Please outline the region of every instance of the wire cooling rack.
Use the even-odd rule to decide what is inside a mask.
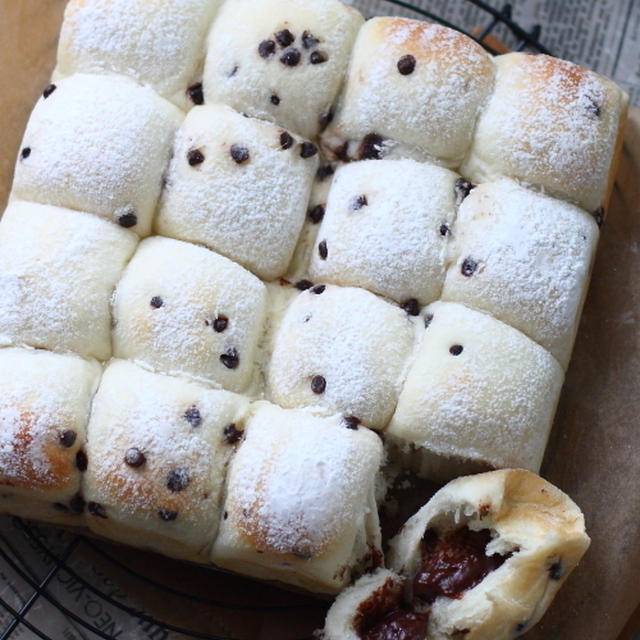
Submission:
[[[0,640],[35,638],[46,640],[139,640],[174,640],[192,638],[206,640],[237,640],[244,637],[257,637],[256,631],[270,616],[282,619],[285,626],[274,625],[274,636],[310,640],[312,628],[321,624],[328,604],[307,597],[280,592],[277,588],[252,585],[240,578],[209,569],[172,564],[170,560],[105,544],[83,536],[55,530],[14,518],[6,519],[8,533],[0,533],[0,581],[13,586],[0,591]],[[512,7],[507,3],[498,8],[480,0],[459,0],[475,12],[476,28],[471,32],[429,10],[430,0],[407,2],[401,0],[351,0],[353,4],[367,13],[393,14],[424,18],[457,30],[474,39],[492,53],[498,53],[487,38],[490,34],[508,44],[510,49],[550,54],[540,41],[541,27],[535,24],[529,32],[512,20]],[[35,555],[38,559],[36,567],[24,558]],[[289,635],[293,627],[301,629],[297,636]]]

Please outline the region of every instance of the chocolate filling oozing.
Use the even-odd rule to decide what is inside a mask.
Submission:
[[[354,622],[359,637],[363,640],[424,640],[428,624],[429,612],[419,613],[412,611],[403,605],[402,600],[403,586],[389,579],[368,598],[359,605]]]
[[[501,566],[512,554],[486,556],[486,548],[492,538],[489,529],[474,531],[464,526],[439,538],[432,529],[427,530],[422,543],[423,564],[413,580],[413,593],[415,598],[426,603],[433,603],[438,596],[460,599],[466,591],[478,585],[488,574]]]

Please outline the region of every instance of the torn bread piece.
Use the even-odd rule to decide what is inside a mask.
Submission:
[[[275,580],[319,593],[335,594],[361,572],[381,564],[382,556],[376,497],[376,481],[383,454],[381,441],[373,432],[339,416],[320,417],[304,410],[286,410],[265,402],[253,405],[239,450],[230,464],[223,515],[211,558],[217,566],[265,580]]]
[[[509,469],[455,479],[437,492],[429,502],[405,523],[399,534],[391,541],[388,562],[390,568],[362,578],[338,597],[328,614],[324,634],[325,640],[387,640],[394,637],[415,640],[509,640],[526,632],[541,618],[558,590],[590,545],[581,511],[566,494],[530,471]]]
[[[0,353],[0,511],[43,521],[71,525],[84,524],[85,503],[80,490],[82,472],[86,470],[86,430],[92,398],[100,380],[101,368],[97,361],[86,360],[74,355],[64,355],[27,348],[4,348]]]

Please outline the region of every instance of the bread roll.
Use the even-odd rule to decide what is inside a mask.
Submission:
[[[308,138],[316,136],[330,118],[332,105],[341,85],[355,37],[364,19],[357,11],[335,0],[234,0],[223,5],[210,32],[203,80],[206,103],[221,102],[252,116],[276,123],[284,128]]]
[[[20,199],[85,211],[102,216],[143,236],[150,234],[152,218],[162,184],[162,176],[168,164],[173,136],[183,117],[182,112],[147,87],[142,87],[126,77],[77,74],[57,82],[53,91],[48,88],[36,105],[27,126],[16,166],[12,197]]]
[[[113,307],[115,324],[113,335],[115,356],[143,362],[158,372],[184,374],[232,391],[245,391],[254,373],[257,344],[264,331],[267,292],[264,284],[240,266],[205,248],[166,238],[155,237],[144,240],[126,269],[115,291]]]
[[[316,239],[316,249],[312,254],[310,272],[311,280],[349,286],[359,286],[402,303],[410,302],[418,308],[439,298],[444,277],[448,242],[455,214],[455,183],[458,176],[448,170],[406,159],[357,162],[340,167],[336,172],[327,203],[326,211]],[[319,251],[320,242],[328,250],[326,255]]]
[[[557,591],[589,546],[582,513],[569,497],[551,484],[528,471],[512,469],[459,478],[444,487],[404,525],[399,534],[390,542],[389,565],[392,570],[365,577],[340,595],[326,617],[325,640],[381,640],[391,638],[409,638],[417,640],[509,640],[529,630],[543,615]]]
[[[242,434],[244,416],[248,402],[245,398],[225,391],[212,390],[180,379],[150,373],[126,361],[114,360],[106,370],[94,402],[88,430],[87,469],[83,479],[83,494],[87,503],[89,528],[97,534],[134,546],[158,551],[171,557],[206,562],[209,549],[216,535],[220,512],[221,493],[228,461]]]
[[[205,37],[221,0],[70,0],[66,7],[58,48],[58,60],[53,80],[76,73],[112,73],[128,75],[142,84],[149,85],[164,97],[185,108],[193,104],[188,98],[189,88],[194,86],[196,74],[201,71],[205,54]]]
[[[497,72],[495,86],[489,101],[478,122],[470,154],[461,170],[464,176],[475,182],[484,182],[507,176],[540,187],[554,196],[574,202],[592,214],[605,205],[617,169],[614,160],[616,149],[621,143],[628,96],[610,80],[570,62],[547,56],[521,53],[509,53],[495,59]]]
[[[86,213],[45,205],[14,201],[9,204],[0,224],[0,346],[24,344],[56,351],[73,351],[85,356],[106,360],[111,356],[111,324],[110,301],[113,289],[136,246],[138,238],[134,233]]]
[[[400,17],[376,17],[366,22],[358,34],[346,80],[334,120],[323,136],[323,145],[341,159],[378,158],[397,155],[437,161],[448,167],[458,167],[469,150],[477,117],[492,88],[494,71],[491,58],[481,46],[463,34],[442,26]]]
[[[361,289],[336,287],[331,285],[316,285],[297,296],[288,309],[275,335],[273,351],[268,370],[268,388],[271,400],[286,408],[310,406],[320,407],[329,413],[341,413],[378,430],[386,425],[395,407],[408,357],[412,349],[415,329],[409,315],[404,311]]]
[[[255,404],[247,422],[244,439],[230,466],[222,521],[212,554],[212,561],[222,567],[266,580],[276,580],[320,593],[335,593],[348,584],[354,574],[381,563],[380,535],[375,497],[376,476],[382,460],[382,444],[374,433],[339,417],[317,417],[306,411],[286,410],[263,402]]]
[[[218,105],[197,107],[190,111],[176,138],[174,152],[156,222],[156,232],[162,235],[202,244],[241,264],[264,280],[274,279],[284,274],[293,253],[307,209],[308,200],[318,160],[315,145],[271,124],[244,117],[228,107]]]
[[[0,486],[0,510],[20,516],[56,523],[82,525],[85,504],[80,491],[81,472],[86,468],[86,430],[92,398],[98,385],[101,369],[97,362],[70,355],[61,355],[39,350],[20,348],[0,348]]]
[[[491,468],[519,466],[537,471],[540,466],[564,377],[562,368],[548,352],[521,333],[489,316],[455,303],[436,302],[426,309],[428,325],[401,391],[395,412],[384,434],[401,463],[434,480],[450,479],[465,472]]]

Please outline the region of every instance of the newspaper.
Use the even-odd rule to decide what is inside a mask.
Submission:
[[[529,33],[535,25],[540,25],[541,31],[538,39],[553,55],[573,61],[611,78],[629,93],[631,104],[640,106],[640,0],[517,0],[512,3],[512,19]],[[440,17],[470,32],[475,28],[487,26],[490,21],[489,13],[473,6],[465,0],[408,0],[411,4]],[[361,10],[367,17],[392,13],[419,18],[421,14],[395,6],[387,0],[348,0],[350,4]],[[495,29],[496,35],[510,47],[516,47],[519,41],[504,27]],[[486,3],[500,10],[506,3],[501,0],[488,0]]]

